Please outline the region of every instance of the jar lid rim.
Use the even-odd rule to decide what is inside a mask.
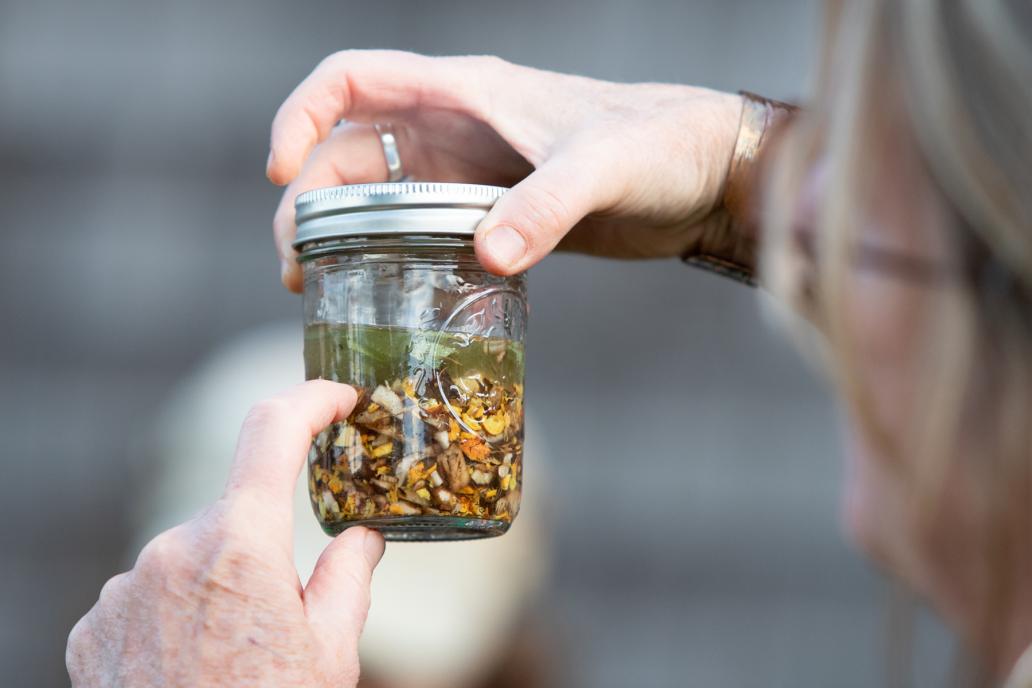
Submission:
[[[508,189],[504,187],[474,184],[437,182],[396,182],[358,184],[319,188],[299,194],[295,201],[295,219],[298,229],[295,247],[311,241],[364,234],[442,234],[455,236],[472,235],[476,227],[494,204]]]
[[[299,194],[295,200],[296,219],[298,224],[318,216],[384,209],[419,207],[423,208],[476,207],[488,210],[509,188],[488,185],[442,182],[386,182],[346,185],[317,188]]]

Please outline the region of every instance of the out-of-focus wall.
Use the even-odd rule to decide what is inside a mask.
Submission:
[[[269,122],[282,97],[325,55],[340,48],[391,47],[434,53],[495,53],[514,61],[617,80],[669,80],[797,98],[804,95],[820,20],[815,0],[404,2],[139,1],[7,0],[0,6],[0,353],[0,659],[5,686],[62,686],[64,637],[108,577],[126,564],[124,551],[138,525],[129,506],[132,495],[157,476],[147,448],[134,441],[176,381],[216,344],[262,322],[300,316],[300,302],[279,287],[268,224],[279,193],[262,179]],[[554,455],[551,488],[557,561],[549,599],[560,625],[570,686],[868,686],[881,682],[880,588],[878,582],[840,540],[836,518],[838,472],[836,420],[826,392],[762,318],[755,292],[667,261],[630,264],[558,255],[532,271],[528,391]],[[938,640],[924,654],[934,666],[943,645]]]

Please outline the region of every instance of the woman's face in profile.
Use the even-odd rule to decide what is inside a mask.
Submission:
[[[933,315],[944,284],[859,264],[851,265],[846,275],[845,323],[851,362],[866,402],[866,417],[848,395],[844,394],[846,476],[843,495],[843,521],[853,541],[879,563],[923,593],[942,600],[954,581],[944,581],[942,567],[930,560],[912,525],[919,519],[912,478],[918,471],[915,445],[927,399],[921,397],[921,381],[927,362],[927,342],[933,327]],[[871,174],[860,207],[855,239],[859,247],[928,265],[947,266],[946,215],[902,118],[894,123],[889,112],[881,140],[865,152],[861,167]],[[827,190],[827,159],[813,166],[803,186],[800,216],[803,231],[818,232],[815,209]],[[935,527],[950,537],[960,537],[964,527],[957,523],[944,521]]]

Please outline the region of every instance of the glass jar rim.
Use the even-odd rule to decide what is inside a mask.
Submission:
[[[457,235],[453,236],[412,232],[403,234],[361,234],[308,241],[299,249],[298,262],[302,263],[325,256],[337,254],[370,253],[385,254],[407,252],[438,252],[442,251],[467,253],[474,259],[473,235]]]

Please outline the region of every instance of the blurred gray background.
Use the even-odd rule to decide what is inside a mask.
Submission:
[[[342,48],[391,47],[430,53],[494,53],[518,62],[616,80],[666,80],[804,99],[821,20],[817,0],[425,2],[105,1],[4,0],[0,7],[0,329],[0,673],[11,686],[64,686],[63,646],[67,632],[119,566],[139,524],[130,499],[150,478],[147,453],[131,441],[180,379],[220,342],[269,321],[300,317],[300,300],[281,289],[270,236],[271,215],[280,193],[263,179],[269,123],[278,104],[324,55]],[[571,686],[867,686],[883,684],[884,585],[842,541],[837,514],[839,467],[836,416],[824,387],[765,320],[756,292],[668,261],[631,264],[557,255],[532,271],[528,390],[553,456],[551,495],[556,564],[547,603],[561,636],[564,679]],[[934,626],[922,636],[920,684],[935,685],[947,665],[948,638]]]

